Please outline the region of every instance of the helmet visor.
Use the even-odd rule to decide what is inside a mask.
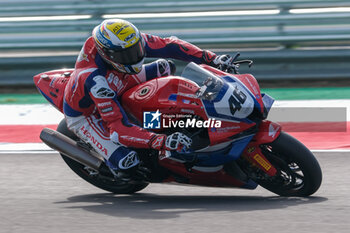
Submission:
[[[125,65],[131,65],[135,64],[139,62],[144,58],[145,54],[144,47],[141,38],[137,43],[130,47],[125,49],[119,50],[115,50],[105,49],[106,54],[112,62],[113,62]]]

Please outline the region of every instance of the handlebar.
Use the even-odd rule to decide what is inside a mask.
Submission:
[[[228,73],[239,74],[238,70],[239,70],[240,65],[243,64],[248,63],[248,67],[250,68],[253,64],[253,61],[251,60],[244,60],[236,61],[237,59],[240,55],[240,53],[236,53],[234,57],[231,60],[228,66],[224,67],[220,67],[222,68],[221,70]]]

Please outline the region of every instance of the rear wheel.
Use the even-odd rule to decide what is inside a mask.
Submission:
[[[117,194],[131,194],[139,191],[145,188],[149,184],[145,182],[134,183],[130,183],[120,182],[116,181],[113,175],[109,170],[107,166],[103,163],[99,171],[95,171],[61,153],[62,158],[71,169],[79,176],[86,181],[95,186],[101,189]],[[65,120],[62,120],[58,126],[57,131],[63,134],[76,141],[79,140],[77,136],[67,128]]]
[[[281,132],[280,136],[272,143],[263,145],[261,147],[263,153],[266,157],[273,165],[277,170],[277,174],[273,177],[262,175],[258,176],[257,182],[263,187],[281,196],[309,196],[316,192],[320,186],[322,181],[322,173],[319,164],[311,151],[296,139],[286,133]]]

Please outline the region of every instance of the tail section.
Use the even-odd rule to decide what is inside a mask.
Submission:
[[[46,99],[48,101],[60,111],[63,112],[63,106],[64,90],[67,83],[74,69],[62,69],[60,70],[55,70],[42,73],[38,74],[33,77],[34,82],[39,91]]]

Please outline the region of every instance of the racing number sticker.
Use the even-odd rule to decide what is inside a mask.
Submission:
[[[245,102],[247,98],[247,97],[243,92],[239,90],[237,86],[236,85],[232,95],[230,96],[229,101],[228,99],[231,114],[234,116],[236,112],[237,111],[241,110],[242,106]]]
[[[245,118],[251,114],[254,108],[254,100],[252,96],[243,87],[238,84],[234,83],[230,83],[227,90],[222,98],[214,103],[215,110],[220,115],[210,115],[213,117],[218,117],[223,116],[227,119],[234,118],[242,119]]]

